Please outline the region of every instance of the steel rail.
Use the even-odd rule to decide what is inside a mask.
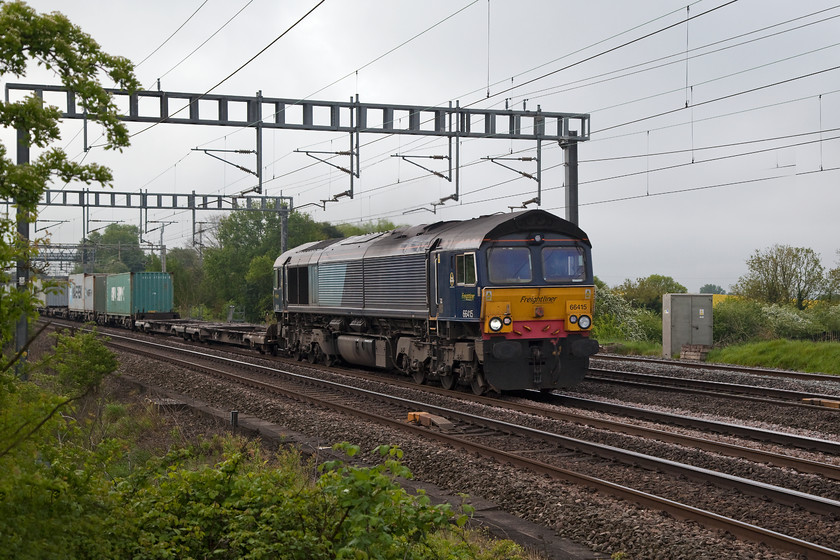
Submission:
[[[724,371],[806,380],[813,380],[830,381],[840,383],[840,376],[823,373],[800,372],[789,370],[750,367],[727,364],[700,362],[678,361],[672,359],[604,354],[600,353],[592,359],[616,362],[631,362],[666,365],[684,368]]]
[[[840,442],[822,439],[806,437],[788,433],[745,426],[664,412],[656,411],[613,403],[562,395],[554,395],[558,404],[589,410],[595,410],[612,414],[620,414],[640,419],[675,425],[688,428],[699,429],[784,445],[835,455],[840,455]]]
[[[832,400],[839,401],[840,396],[749,385],[687,378],[671,377],[653,374],[591,368],[585,379],[614,383],[643,386],[650,388],[662,388],[671,389],[676,388],[684,391],[705,394],[709,394],[719,397],[728,397],[734,395],[748,395],[760,397],[765,402],[826,410],[832,412],[839,409],[832,409],[800,402],[806,399]],[[767,398],[780,399],[775,401],[766,401]]]

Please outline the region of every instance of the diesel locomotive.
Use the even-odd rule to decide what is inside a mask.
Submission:
[[[489,390],[552,389],[573,386],[584,378],[591,357],[600,347],[590,336],[595,295],[590,240],[578,226],[542,210],[528,210],[459,221],[445,221],[359,236],[308,243],[285,252],[276,260],[273,297],[278,348],[302,359],[329,364],[341,360],[353,364],[396,370],[421,383],[436,381],[449,390],[463,384],[479,394]]]

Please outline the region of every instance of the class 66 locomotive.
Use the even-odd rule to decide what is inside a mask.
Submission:
[[[590,337],[595,298],[590,241],[577,225],[539,209],[402,228],[387,232],[309,243],[285,252],[275,262],[274,306],[279,349],[301,359],[328,364],[339,361],[401,372],[419,383],[438,382],[448,390],[467,385],[476,393],[530,389],[550,390],[579,384],[589,367],[589,358],[599,350],[598,342]]]

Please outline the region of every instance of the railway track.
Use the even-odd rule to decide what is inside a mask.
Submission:
[[[641,436],[691,447],[697,447],[725,455],[751,459],[835,478],[840,467],[738,445],[727,444],[708,439],[679,434],[663,429],[648,428],[624,421],[597,419],[587,415],[547,408],[533,403],[541,402],[562,407],[571,407],[585,411],[598,411],[621,417],[634,418],[668,426],[678,426],[697,431],[736,436],[747,440],[771,443],[840,456],[840,443],[833,441],[783,432],[671,413],[554,393],[522,392],[524,399],[478,396],[466,391],[454,393],[462,400],[567,422],[593,426],[612,431]],[[322,366],[310,363],[306,366],[316,371],[337,373],[408,389],[417,389],[417,384],[404,378],[375,371]],[[252,351],[226,347],[218,350],[254,361],[255,355]],[[453,391],[434,385],[422,385],[425,392],[451,398]],[[124,331],[114,330],[112,336],[124,336]],[[274,360],[270,363],[287,363],[282,360]],[[187,342],[186,347],[195,347]]]
[[[522,425],[431,403],[427,400],[408,399],[366,390],[268,366],[243,365],[241,360],[216,356],[209,358],[194,350],[187,351],[188,358],[174,356],[162,345],[144,342],[146,355],[185,367],[220,376],[258,391],[279,394],[286,398],[351,415],[404,432],[558,479],[584,485],[682,518],[695,520],[709,527],[722,528],[745,539],[770,543],[777,548],[807,554],[809,558],[840,558],[836,543],[822,544],[809,543],[802,539],[685,504],[664,496],[656,496],[647,489],[632,489],[624,484],[589,475],[593,461],[639,465],[676,478],[685,477],[722,488],[755,495],[810,512],[815,517],[840,518],[840,504],[835,500],[778,487],[617,448],[585,441]],[[450,393],[444,392],[447,398],[464,397],[484,406],[502,407],[559,421],[562,416],[533,405],[515,404],[492,399],[478,400],[472,395]],[[419,426],[405,422],[407,413],[416,410],[433,413],[452,423],[443,428]],[[795,467],[792,463],[783,465],[838,480],[838,471],[836,466],[800,463]],[[137,341],[117,340],[117,335],[111,335],[113,343],[126,351],[136,351]],[[670,434],[671,442],[700,448],[700,442]],[[666,439],[666,434],[649,431],[632,435]],[[631,429],[604,422],[598,428],[622,431]],[[563,420],[567,422],[592,423],[586,419],[567,415]],[[582,467],[573,471],[558,464],[558,456],[563,464],[578,463]],[[728,449],[729,455],[740,456],[736,446]],[[723,454],[722,447],[718,445],[714,452]],[[775,461],[786,461],[791,458],[777,457]]]
[[[752,375],[774,377],[801,380],[808,380],[840,382],[840,376],[821,373],[814,373],[775,369],[752,367],[724,364],[686,361],[682,360],[678,362],[670,359],[634,356],[599,354],[592,360],[609,363],[634,363],[646,365],[663,365],[676,366],[687,369],[698,369],[725,372],[744,373]]]
[[[825,408],[824,404],[813,403],[840,403],[840,398],[836,395],[780,389],[745,384],[721,382],[632,372],[594,368],[590,368],[587,380],[608,383],[613,383],[659,389],[683,391],[712,396],[718,398],[728,397],[742,399],[747,399],[777,405],[808,408]],[[840,408],[831,408],[836,411],[840,413]]]

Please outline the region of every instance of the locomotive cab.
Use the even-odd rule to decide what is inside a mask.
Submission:
[[[481,304],[481,341],[484,377],[487,383],[499,390],[527,387],[548,388],[571,386],[581,381],[588,368],[588,357],[598,352],[598,343],[589,337],[594,303],[594,285],[588,245],[574,239],[550,233],[532,233],[525,238],[509,235],[488,242],[483,252],[487,277],[482,291]]]

